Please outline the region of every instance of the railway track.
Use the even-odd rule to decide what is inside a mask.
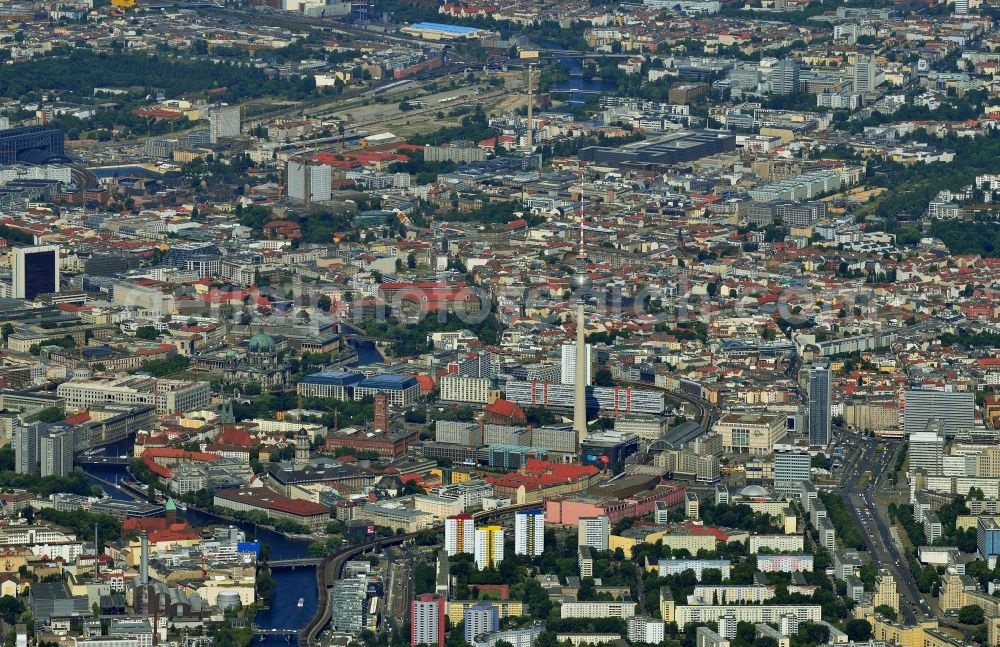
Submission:
[[[700,422],[703,432],[709,431],[716,418],[717,413],[717,409],[706,400],[677,391],[645,383],[635,382],[626,382],[625,384],[629,386],[648,388],[661,391],[669,398],[687,403],[694,407],[697,411],[696,416]]]

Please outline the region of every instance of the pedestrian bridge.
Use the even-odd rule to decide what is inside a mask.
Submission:
[[[290,567],[293,568],[297,566],[317,566],[322,560],[319,558],[300,558],[296,559],[276,560],[271,560],[267,562],[268,566],[272,568]]]

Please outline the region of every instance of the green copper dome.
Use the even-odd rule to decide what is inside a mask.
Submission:
[[[256,333],[250,340],[248,348],[249,352],[258,353],[265,353],[274,352],[276,347],[275,343],[271,337],[265,333]]]

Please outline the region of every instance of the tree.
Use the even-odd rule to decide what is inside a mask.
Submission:
[[[888,619],[893,621],[897,620],[898,615],[896,611],[891,607],[887,605],[880,605],[874,608],[875,613],[879,614]]]
[[[35,415],[36,420],[46,423],[53,423],[61,421],[65,418],[64,412],[57,407],[49,407],[42,410]]]
[[[852,619],[845,625],[845,631],[851,641],[861,642],[870,640],[872,628],[868,621],[860,619]]]
[[[332,304],[330,297],[326,295],[321,295],[317,301],[317,306],[321,311],[329,312]]]
[[[612,374],[610,370],[601,368],[597,371],[594,377],[594,382],[595,386],[609,387],[614,385]]]
[[[137,329],[135,336],[138,339],[153,341],[158,338],[159,334],[155,327],[151,326],[142,326]]]
[[[977,605],[966,605],[959,609],[958,619],[962,624],[973,625],[983,624],[985,618],[983,609]]]

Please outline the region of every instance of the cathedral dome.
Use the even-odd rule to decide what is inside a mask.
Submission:
[[[248,347],[249,352],[258,353],[270,353],[275,352],[276,347],[275,343],[271,337],[265,333],[257,333],[250,339]]]

